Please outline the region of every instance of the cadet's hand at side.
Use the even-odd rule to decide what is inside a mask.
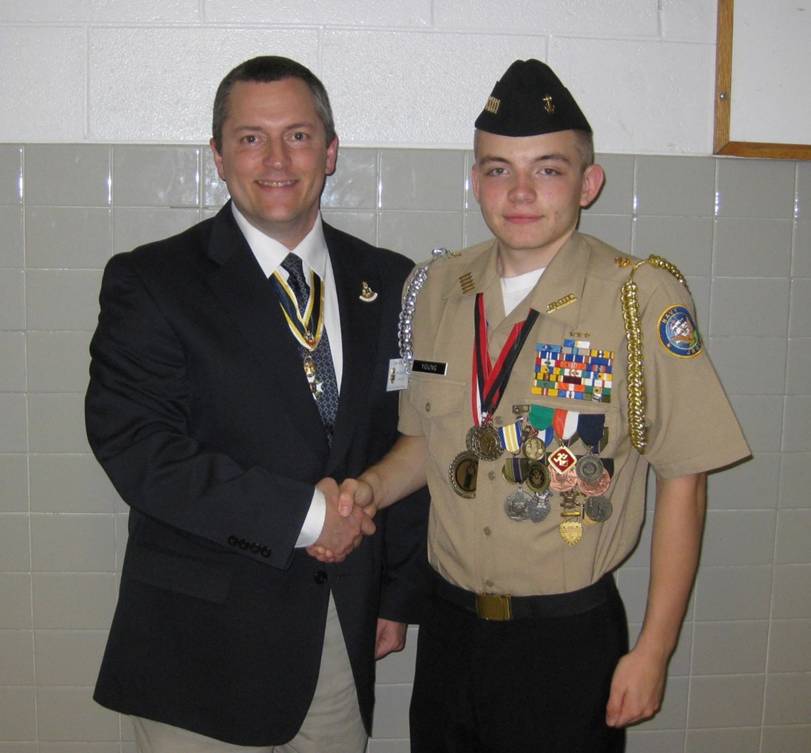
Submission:
[[[646,653],[637,647],[620,659],[614,672],[606,714],[606,723],[612,727],[623,727],[654,716],[660,708],[664,690],[667,665],[667,657]]]

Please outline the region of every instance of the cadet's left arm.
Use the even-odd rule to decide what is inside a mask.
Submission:
[[[657,479],[656,504],[652,537],[650,578],[646,611],[642,630],[634,648],[619,661],[613,676],[606,718],[608,726],[621,727],[653,716],[660,708],[670,656],[675,649],[697,568],[706,506],[706,473],[702,473],[669,479]]]

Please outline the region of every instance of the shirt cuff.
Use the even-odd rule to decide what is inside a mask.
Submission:
[[[324,525],[326,514],[326,500],[324,494],[319,489],[315,488],[308,512],[303,523],[301,531],[295,544],[295,548],[304,548],[313,544],[319,537],[322,531]]]

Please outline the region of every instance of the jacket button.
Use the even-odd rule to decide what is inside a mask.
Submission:
[[[256,543],[252,543],[250,548],[252,553],[257,553],[257,555],[260,551],[260,546]]]
[[[264,558],[269,558],[271,554],[271,550],[267,547],[263,546],[260,551],[261,556],[266,557]]]
[[[240,539],[239,543],[239,547],[243,550],[246,550],[250,548],[250,543],[244,539]]]
[[[238,541],[237,537],[233,535],[232,535],[228,537],[227,543],[232,546],[237,546],[239,542]]]
[[[318,570],[314,575],[314,581],[318,584],[322,584],[326,582],[328,576],[326,572],[322,570]]]

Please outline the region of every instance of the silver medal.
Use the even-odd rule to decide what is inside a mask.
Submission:
[[[585,504],[585,514],[593,521],[599,523],[603,522],[609,519],[613,511],[613,506],[610,500],[603,496],[589,497]]]
[[[551,509],[551,505],[550,500],[551,496],[551,492],[547,491],[543,493],[532,495],[529,503],[528,512],[529,519],[534,523],[542,522],[548,515]]]
[[[593,454],[587,454],[579,458],[576,467],[576,471],[578,478],[587,483],[594,483],[598,481],[602,475],[604,470],[603,464],[599,457]]]
[[[531,500],[531,496],[521,489],[510,494],[505,501],[505,511],[508,517],[515,521],[525,521],[529,516],[529,509]]]

